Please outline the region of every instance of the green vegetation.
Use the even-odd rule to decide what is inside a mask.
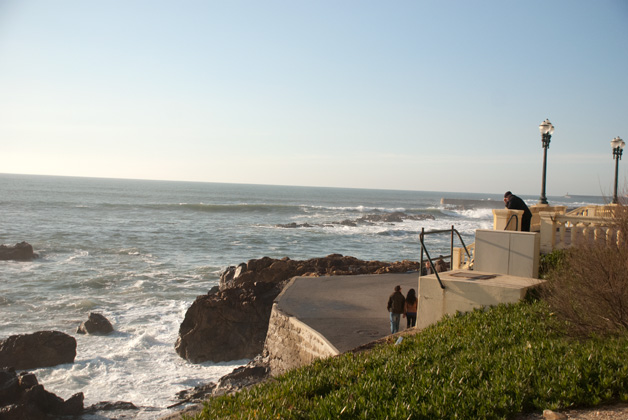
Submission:
[[[563,326],[544,302],[536,301],[496,307],[447,318],[419,334],[406,337],[400,345],[386,344],[360,354],[346,354],[291,371],[277,379],[231,396],[209,400],[198,419],[232,418],[253,419],[327,419],[331,418],[382,419],[511,419],[516,413],[579,406],[590,406],[612,401],[628,401],[628,360],[625,356],[628,340],[627,336],[573,340],[563,334]]]
[[[555,250],[550,253],[546,254],[541,254],[540,257],[539,278],[546,279],[551,272],[558,269],[563,267],[563,265],[565,258],[565,250]]]

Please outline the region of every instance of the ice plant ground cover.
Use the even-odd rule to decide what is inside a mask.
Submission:
[[[564,328],[543,301],[525,301],[512,305],[502,305],[489,309],[448,317],[418,334],[406,337],[399,345],[383,344],[363,353],[349,353],[294,370],[269,382],[235,395],[209,400],[198,419],[237,418],[325,419],[332,418],[443,419],[466,419],[470,418],[501,419],[512,418],[516,413],[575,407],[586,407],[614,401],[628,401],[628,360],[625,356],[628,340],[626,335],[575,340],[564,334]]]

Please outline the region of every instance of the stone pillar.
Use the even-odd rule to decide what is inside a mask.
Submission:
[[[512,231],[521,230],[521,223],[523,212],[523,210],[501,209],[494,209],[492,210],[494,218],[493,230],[507,230]]]

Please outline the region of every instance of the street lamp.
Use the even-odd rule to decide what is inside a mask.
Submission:
[[[539,200],[539,204],[547,205],[548,203],[546,196],[546,168],[547,150],[549,147],[551,137],[554,131],[554,127],[547,118],[543,123],[540,124],[539,129],[542,135],[542,146],[544,150],[543,161],[542,184],[542,188],[541,195]]]
[[[617,190],[618,184],[618,163],[622,156],[623,150],[625,143],[620,137],[616,137],[610,142],[612,147],[613,153],[613,157],[615,161],[615,173],[614,192],[613,197],[612,204],[618,204]]]

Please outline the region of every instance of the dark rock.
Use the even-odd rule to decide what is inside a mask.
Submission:
[[[27,372],[21,372],[18,376],[18,380],[20,388],[24,389],[28,389],[34,386],[38,385],[38,381],[35,374],[34,374]]]
[[[201,403],[209,397],[215,397],[227,394],[231,394],[259,383],[269,378],[270,371],[269,362],[267,357],[258,356],[246,365],[235,369],[230,373],[224,376],[216,383],[205,384],[178,392],[175,396],[181,401],[168,407],[171,408],[189,403]]]
[[[32,246],[26,242],[22,242],[12,246],[0,245],[0,260],[30,261],[36,258],[38,258],[38,254],[34,253]]]
[[[309,224],[309,223],[298,224],[295,222],[291,222],[293,223],[283,224],[279,224],[275,225],[275,227],[284,228],[293,228],[291,229],[298,228],[309,228],[314,226]]]
[[[84,410],[84,393],[80,392],[73,395],[68,399],[63,404],[61,412],[58,414],[67,416],[71,415],[73,416],[82,414]]]
[[[0,367],[12,367],[19,370],[31,369],[43,367],[48,367],[66,363],[73,363],[76,356],[76,339],[60,331],[41,331],[31,334],[19,335],[11,336],[4,340],[0,341]]]
[[[185,318],[180,327],[179,336],[175,346],[177,353],[182,357],[195,363],[199,363],[210,360],[215,362],[254,357],[263,346],[267,329],[272,302],[279,293],[281,289],[274,284],[261,282],[249,287],[238,287],[230,288],[215,294],[198,297],[188,310]]]
[[[102,335],[106,335],[114,331],[113,327],[109,320],[101,314],[97,313],[90,313],[87,320],[82,323],[77,329],[77,333],[84,334]]]
[[[0,369],[0,406],[7,405],[16,400],[19,394],[20,390],[20,384],[14,369],[10,368],[8,369]]]
[[[46,419],[57,416],[75,416],[83,414],[83,403],[84,397],[82,393],[75,394],[66,401],[44,389],[43,385],[38,384],[37,378],[31,373],[21,373],[18,377],[13,368],[0,370],[0,419]]]
[[[269,377],[270,369],[269,364],[261,365],[256,363],[250,364],[237,368],[229,374],[226,375],[221,378],[212,391],[212,396],[217,396],[234,393],[239,391],[242,389],[261,382]]]
[[[39,410],[37,406],[21,404],[13,404],[9,405],[0,407],[0,419],[5,420],[50,420],[50,417],[46,413]]]
[[[136,410],[139,408],[130,402],[119,401],[115,402],[111,402],[103,401],[104,402],[99,402],[90,406],[84,409],[84,413],[93,413],[99,411],[129,410]]]
[[[300,276],[375,274],[415,271],[419,269],[419,262],[406,261],[391,263],[376,261],[364,261],[338,254],[333,254],[326,257],[300,261],[284,258],[280,260],[265,257],[247,262],[246,266],[230,267],[222,272],[220,282],[220,291],[198,297],[189,308],[181,325],[175,347],[178,354],[185,359],[195,363],[210,361],[215,362],[251,358],[262,352],[273,302],[291,277]]]

